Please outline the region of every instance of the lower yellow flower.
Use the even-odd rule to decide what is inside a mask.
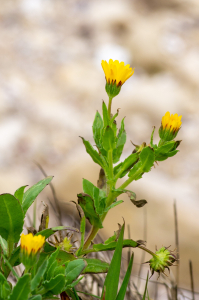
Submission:
[[[161,126],[159,130],[159,135],[161,139],[165,141],[169,141],[173,140],[176,136],[179,130],[182,123],[181,120],[182,116],[178,116],[178,114],[170,114],[170,112],[166,112],[166,113],[162,118]]]
[[[22,251],[29,255],[32,253],[32,254],[36,254],[43,246],[45,242],[45,237],[41,235],[35,236],[32,235],[32,233],[30,233],[26,235],[22,234],[21,237],[21,244],[20,246]]]
[[[134,71],[135,70],[131,68],[129,64],[124,66],[124,62],[119,62],[118,60],[112,61],[114,60],[110,59],[109,62],[102,60],[101,64],[105,74],[106,82],[106,91],[109,97],[112,98],[118,95],[120,91],[121,87],[125,82],[125,81],[133,75]]]
[[[21,242],[20,246],[21,250],[21,260],[24,265],[26,268],[26,270],[30,269],[36,262],[38,258],[40,251],[42,248],[45,242],[45,237],[41,235],[35,236],[32,235],[32,233],[30,233],[26,235],[22,234],[21,237]]]

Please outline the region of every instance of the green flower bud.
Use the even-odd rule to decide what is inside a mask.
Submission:
[[[160,250],[156,251],[152,258],[149,262],[150,264],[150,269],[153,276],[154,272],[158,272],[160,276],[160,273],[164,273],[165,268],[167,268],[169,271],[169,267],[173,265],[177,259],[175,255],[170,253],[172,252],[163,246]]]

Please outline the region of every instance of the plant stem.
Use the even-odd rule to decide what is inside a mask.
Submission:
[[[154,257],[155,256],[157,256],[155,253],[148,249],[142,246],[139,246],[137,247],[145,251]]]
[[[135,179],[131,177],[127,179],[119,188],[119,189],[123,189],[129,185],[129,184]]]
[[[95,237],[99,229],[100,228],[92,226],[89,234],[87,238],[83,247],[83,250],[86,250],[90,245],[92,241]]]
[[[109,99],[108,110],[109,118],[111,118],[111,109],[112,99],[110,96]]]

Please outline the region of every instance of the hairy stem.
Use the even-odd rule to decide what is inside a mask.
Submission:
[[[111,111],[112,99],[110,96],[109,99],[108,110],[109,118],[111,118]]]

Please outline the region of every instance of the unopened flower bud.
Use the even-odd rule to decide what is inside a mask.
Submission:
[[[178,116],[178,114],[171,114],[170,116],[170,112],[167,112],[162,118],[161,126],[159,129],[159,135],[162,141],[170,141],[174,139],[176,137],[182,123],[181,120],[182,116]]]

